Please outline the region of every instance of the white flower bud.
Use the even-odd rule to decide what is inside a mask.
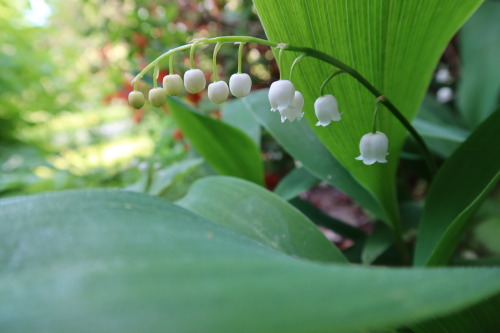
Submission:
[[[361,155],[355,159],[362,160],[364,164],[369,165],[373,164],[376,162],[383,163],[387,163],[386,157],[388,154],[388,138],[384,133],[377,131],[378,132],[365,134],[361,139],[360,144],[360,149]]]
[[[149,91],[149,95],[148,96],[150,104],[156,107],[161,107],[166,101],[166,94],[163,88],[154,88]]]
[[[238,74],[234,74],[230,77],[229,84],[230,90],[232,95],[236,97],[241,98],[246,96],[250,93],[252,81],[249,75],[245,73],[236,73]]]
[[[175,74],[169,74],[171,75],[166,75],[163,79],[163,87],[167,95],[172,96],[176,96],[180,94],[183,91],[184,87],[183,81],[182,79],[179,75]]]
[[[301,118],[303,115],[302,108],[303,110],[304,100],[303,96],[299,91],[295,91],[293,103],[286,108],[280,111],[281,119],[282,124],[287,119],[291,122],[298,118]]]
[[[206,85],[206,81],[204,73],[199,69],[191,69],[187,71],[186,71],[184,75],[184,84],[185,88],[189,93],[194,94],[200,92],[204,89]]]
[[[211,101],[217,104],[221,104],[227,100],[229,94],[229,90],[228,86],[226,82],[221,80],[221,81],[214,82],[208,85],[208,96]]]
[[[131,91],[128,96],[128,100],[131,106],[135,108],[135,109],[139,109],[143,107],[145,103],[145,99],[143,93],[139,91]]]
[[[331,95],[325,95],[318,98],[315,102],[314,107],[316,116],[319,120],[316,124],[316,126],[322,126],[324,127],[330,124],[331,121],[341,121],[341,116],[338,110],[338,105],[337,101],[335,97]]]
[[[271,105],[271,111],[282,110],[286,108],[293,103],[294,98],[295,94],[295,89],[291,81],[287,80],[280,80],[272,83],[270,88],[268,98],[269,96],[269,101]]]

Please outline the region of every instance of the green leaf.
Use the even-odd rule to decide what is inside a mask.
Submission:
[[[457,102],[462,114],[472,127],[476,127],[492,113],[498,106],[500,94],[500,68],[498,64],[500,57],[500,7],[499,1],[486,1],[463,27],[460,34],[461,55],[460,53],[461,77],[458,88]]]
[[[321,261],[346,262],[345,258],[335,246],[303,215],[299,211],[282,199],[271,192],[253,184],[239,179],[226,177],[207,177],[194,183],[186,196],[176,203],[181,206],[211,220],[257,241],[267,246],[291,256]]]
[[[496,332],[500,326],[500,316],[498,316],[498,310],[500,307],[500,296],[496,296],[465,310],[456,312],[450,315],[436,318],[414,325],[410,325],[415,333],[439,333],[443,332],[464,333],[476,332],[481,333]]]
[[[296,46],[311,47],[333,56],[354,68],[391,100],[396,107],[410,120],[414,118],[426,91],[438,59],[451,38],[465,21],[480,4],[481,0],[462,1],[448,0],[406,0],[350,1],[254,0],[256,8],[269,39],[281,43],[286,43]],[[379,200],[389,214],[392,222],[397,223],[397,204],[395,198],[395,176],[399,156],[406,134],[404,127],[383,107],[379,115],[379,129],[389,137],[389,150],[388,163],[368,166],[354,159],[359,155],[359,143],[362,136],[370,131],[375,97],[357,81],[345,74],[336,77],[326,86],[325,93],[337,96],[340,110],[345,111],[342,121],[334,123],[325,128],[313,126],[317,122],[313,107],[314,102],[319,96],[320,84],[327,78],[334,68],[313,58],[305,57],[294,71],[293,83],[305,98],[304,110],[306,119],[325,146],[345,168]],[[283,52],[283,64],[282,73],[286,79],[291,65],[299,54],[295,52]]]
[[[434,180],[429,190],[429,194],[427,198],[416,246],[415,265],[442,265],[447,263],[463,232],[471,215],[475,212],[489,192],[500,178],[500,150],[495,148],[500,146],[500,139],[497,132],[500,127],[500,111],[497,111],[481,124],[445,163]]]
[[[279,196],[286,200],[290,200],[296,197],[305,191],[309,189],[315,185],[319,182],[318,178],[314,176],[304,168],[300,167],[293,170],[286,175],[279,183],[273,192]]]
[[[247,134],[255,143],[260,148],[261,134],[261,126],[249,112],[246,112],[244,105],[244,101],[241,99],[237,99],[235,98],[226,103],[222,107],[222,117],[223,121],[241,130]]]
[[[154,175],[148,190],[148,193],[154,195],[159,195],[168,189],[178,179],[183,177],[199,167],[203,163],[203,159],[196,158],[194,159],[189,159],[179,162],[173,164],[163,169],[157,171]]]
[[[2,332],[90,332],[131,332],[327,332],[333,330],[345,333],[390,328],[439,316],[468,307],[500,292],[500,270],[495,268],[408,269],[371,268],[321,263],[295,259],[253,241],[168,202],[144,194],[112,190],[85,190],[64,192],[0,200],[0,325]]]
[[[361,255],[361,259],[363,264],[370,264],[376,260],[382,254],[389,249],[394,242],[394,236],[390,229],[386,225],[382,224],[378,224],[372,234],[369,235],[366,239],[365,245]]]
[[[219,121],[200,114],[176,98],[168,98],[167,102],[169,107],[176,122],[184,134],[199,153],[210,165],[214,170],[223,175],[227,175],[241,178],[263,185],[263,167],[260,150],[255,144],[252,139],[238,129]]]
[[[278,142],[288,153],[301,162],[306,169],[314,176],[327,182],[335,186],[358,202],[361,205],[386,221],[388,220],[388,215],[370,192],[356,181],[351,175],[328,151],[318,139],[307,122],[303,121],[296,121],[292,123],[287,122],[281,123],[279,114],[275,112],[270,112],[270,108],[267,99],[268,89],[252,93],[243,99],[246,109],[254,115],[257,120]]]

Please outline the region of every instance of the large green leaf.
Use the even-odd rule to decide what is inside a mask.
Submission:
[[[478,6],[482,0],[461,1],[449,0],[394,0],[350,1],[254,0],[257,10],[269,39],[277,42],[314,48],[331,55],[352,66],[394,103],[408,119],[414,118],[427,88],[437,61],[451,37]],[[397,220],[397,210],[395,196],[395,172],[398,165],[398,158],[407,131],[383,108],[379,118],[379,130],[387,134],[389,141],[388,163],[366,166],[355,158],[359,153],[358,146],[361,137],[370,131],[375,97],[354,79],[345,74],[336,77],[325,89],[325,93],[333,94],[337,97],[341,111],[345,111],[342,121],[332,124],[325,128],[314,126],[316,121],[312,104],[319,95],[319,88],[324,79],[332,72],[332,66],[306,56],[297,68],[293,78],[296,89],[303,93],[305,100],[305,117],[318,136],[328,149],[348,171],[377,197],[391,214],[391,220]],[[299,54],[294,52],[284,52],[283,69],[285,78],[292,62]]]
[[[296,121],[290,124],[289,122],[281,123],[279,114],[271,112],[269,106],[267,98],[268,89],[252,93],[243,99],[246,109],[253,114],[259,123],[269,131],[269,132],[287,152],[302,163],[304,167],[310,171],[313,175],[335,186],[359,202],[360,205],[369,210],[379,217],[387,221],[390,214],[384,211],[384,209],[373,195],[357,181],[352,177],[348,170],[333,157],[318,139],[306,121]]]
[[[301,167],[294,169],[287,174],[278,184],[274,191],[279,196],[286,200],[290,200],[296,197],[305,191],[318,184],[319,183],[319,179],[313,175],[305,168]]]
[[[239,179],[227,177],[207,177],[194,183],[186,196],[176,203],[181,206],[222,225],[277,250],[292,256],[322,261],[341,262],[346,262],[345,258],[335,246],[325,238],[318,228],[294,207],[273,193],[251,183]]]
[[[472,127],[477,126],[493,112],[498,106],[500,94],[500,68],[499,64],[500,54],[500,1],[486,1],[463,27],[460,35],[461,57],[461,78],[458,91],[457,102],[464,117]]]
[[[415,260],[415,265],[442,265],[447,263],[465,228],[469,217],[474,213],[488,193],[500,178],[500,138],[497,133],[500,126],[500,111],[497,111],[481,124],[445,163],[439,172],[430,188],[416,245]]]
[[[184,134],[196,149],[212,167],[216,171],[223,175],[233,176],[249,180],[258,184],[263,184],[263,167],[260,150],[250,137],[240,130],[230,125],[200,114],[176,98],[169,98],[167,103],[178,125]]]
[[[404,269],[368,268],[326,264],[291,258],[168,202],[142,194],[120,191],[86,190],[64,192],[10,199],[0,201],[0,328],[4,332],[152,332],[332,332],[357,332],[415,322],[464,308],[500,292],[500,269]]]

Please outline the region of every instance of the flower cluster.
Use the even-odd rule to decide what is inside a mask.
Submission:
[[[202,70],[193,68],[193,54],[196,41],[191,48],[191,68],[184,73],[184,78],[177,74],[173,74],[171,57],[170,74],[163,78],[163,88],[155,87],[150,90],[148,96],[150,104],[156,107],[160,107],[166,102],[167,96],[179,96],[185,89],[188,93],[195,94],[201,92],[206,88],[206,78]],[[286,121],[292,122],[303,117],[304,98],[301,92],[296,90],[291,80],[280,80],[271,83],[268,96],[272,112],[278,111],[281,117],[282,124]],[[245,97],[250,93],[252,81],[249,75],[241,72],[241,61],[242,45],[240,43],[238,68],[238,72],[230,77],[229,86],[225,81],[217,79],[216,62],[216,55],[222,43],[218,42],[214,52],[213,60],[214,68],[214,81],[208,85],[208,96],[211,101],[217,104],[224,103],[228,98],[230,93],[237,98]],[[377,117],[378,103],[383,100],[377,99],[377,108],[374,115],[374,124],[372,132],[364,135],[361,139],[359,146],[361,154],[357,159],[368,165],[387,162],[388,138],[384,133],[375,130],[375,121]],[[327,127],[332,121],[337,122],[342,120],[338,105],[337,99],[331,94],[323,94],[323,89],[330,79],[344,71],[336,70],[325,80],[320,89],[320,95],[314,103],[314,111],[318,120],[316,126]],[[129,94],[129,102],[136,109],[142,108],[145,102],[144,94],[135,90]],[[282,51],[286,48],[286,44],[280,44],[276,47],[280,49],[280,60]],[[294,67],[303,56],[296,59],[290,73],[290,78]]]
[[[167,96],[177,96],[181,94],[185,88],[188,93],[195,94],[204,90],[206,86],[205,74],[199,69],[190,69],[184,73],[184,81],[179,75],[175,74],[166,75],[163,80],[163,88],[154,88],[149,91],[148,97],[150,104],[156,107],[161,107],[166,101]],[[211,101],[217,104],[221,104],[227,100],[229,96],[229,91],[234,96],[239,98],[244,97],[250,93],[251,87],[251,79],[249,75],[244,73],[239,73],[231,75],[229,87],[225,81],[219,80],[208,85],[208,96]],[[132,107],[139,109],[143,107],[145,103],[144,95],[139,91],[132,91],[128,97],[129,102]]]

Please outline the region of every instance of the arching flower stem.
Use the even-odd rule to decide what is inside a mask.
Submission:
[[[218,81],[217,66],[216,58],[219,51],[223,44],[222,42],[217,42],[213,52],[213,81],[216,82]]]
[[[254,43],[264,45],[271,47],[277,47],[279,43],[254,37],[244,36],[223,36],[213,38],[196,40],[192,43],[175,48],[168,51],[161,55],[147,66],[133,79],[132,84],[141,78],[148,71],[160,61],[174,53],[188,49],[192,47],[191,52],[191,67],[194,67],[193,59],[194,49],[195,45],[211,44],[220,42],[227,43],[243,42],[246,43]],[[382,96],[383,94],[379,91],[357,71],[353,68],[333,57],[325,53],[309,47],[300,47],[291,45],[287,45],[286,50],[302,53],[332,65],[343,71],[353,77],[375,96]],[[431,177],[435,175],[437,169],[429,149],[423,139],[416,130],[400,111],[396,108],[387,97],[382,102],[385,106],[408,131],[414,138],[416,142],[420,147],[426,161]]]
[[[153,78],[153,84],[154,88],[157,88],[158,87],[158,83],[157,81],[159,74],[159,66],[157,63],[154,69]]]
[[[335,70],[322,84],[320,88],[320,96],[322,96],[324,95],[323,90],[324,92],[324,88],[329,81],[339,74],[344,73],[346,73],[342,70],[338,69],[339,70]]]
[[[174,74],[174,67],[173,62],[174,54],[172,54],[169,58],[169,73],[170,75]]]
[[[243,48],[245,43],[243,42],[239,42],[238,57],[238,73],[241,74],[242,72],[242,62]]]
[[[292,78],[293,72],[298,63],[306,56],[306,54],[302,54],[296,58],[292,64],[290,71],[290,81],[292,81]]]
[[[374,133],[375,134],[377,132],[376,127],[376,123],[379,109],[380,103],[386,98],[383,96],[379,96],[375,101],[375,110],[373,115],[372,126],[372,133]]]

